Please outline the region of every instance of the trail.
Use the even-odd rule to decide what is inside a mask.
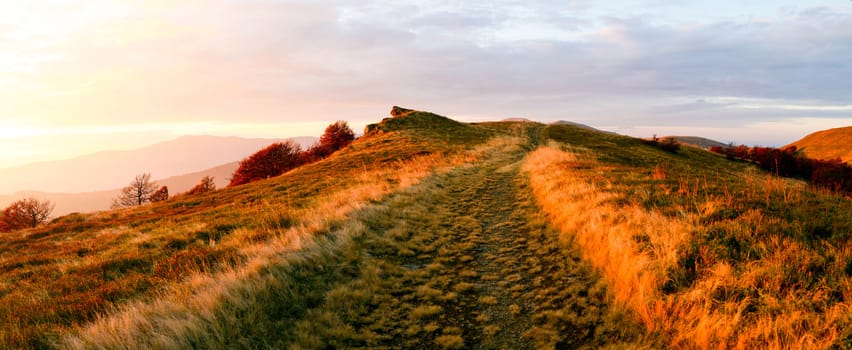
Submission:
[[[589,267],[581,262],[573,246],[568,243],[560,244],[557,232],[550,228],[533,203],[519,168],[528,146],[503,147],[473,166],[463,166],[433,177],[413,189],[397,194],[356,216],[363,224],[363,231],[352,237],[353,242],[344,254],[352,257],[335,268],[357,271],[350,281],[341,281],[327,293],[323,304],[309,311],[297,325],[296,340],[287,347],[316,348],[458,348],[487,349],[596,348],[606,344],[628,340],[631,335],[621,315],[608,308],[605,287]]]

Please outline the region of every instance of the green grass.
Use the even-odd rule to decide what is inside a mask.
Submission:
[[[391,132],[359,140],[326,161],[310,165],[276,178],[196,196],[174,198],[165,202],[130,209],[90,214],[74,214],[59,218],[43,227],[3,235],[0,239],[0,319],[0,344],[14,348],[41,348],[58,341],[60,335],[75,327],[94,320],[98,314],[110,312],[127,301],[157,298],[159,291],[191,275],[218,271],[220,266],[238,266],[248,259],[245,247],[262,243],[304,220],[304,212],[319,207],[328,195],[344,192],[364,181],[384,184],[386,192],[404,184],[408,175],[393,172],[416,159],[449,157],[484,142],[487,134],[483,132],[464,133],[457,131],[442,133],[394,127],[398,120],[390,123]],[[423,113],[414,113],[415,123],[444,122],[443,118]],[[362,178],[378,171],[382,178],[377,181]],[[456,123],[457,128],[463,129],[469,126]],[[429,159],[420,162],[428,167]]]
[[[394,195],[353,215],[337,229],[326,233],[319,242],[288,259],[288,263],[270,268],[269,286],[222,304],[205,328],[235,330],[226,337],[208,338],[192,346],[220,348],[238,347],[242,344],[262,344],[274,348],[350,348],[417,347],[454,348],[484,344],[514,348],[541,348],[595,346],[632,339],[629,317],[607,308],[607,291],[587,265],[579,264],[573,247],[561,245],[542,217],[536,216],[531,197],[515,198],[516,190],[522,193],[523,179],[517,177],[517,166],[495,177],[496,170],[519,161],[524,153],[521,147],[509,146],[509,150],[495,151],[476,166],[465,166],[426,179],[422,184]],[[520,209],[514,205],[516,199],[523,203]],[[497,281],[509,282],[498,288]]]
[[[741,328],[769,329],[762,317],[773,314],[780,321],[796,310],[807,317],[791,320],[834,331],[813,336],[843,344],[842,333],[850,334],[848,318],[832,320],[828,327],[821,317],[851,298],[852,251],[846,248],[852,228],[850,200],[810,189],[803,183],[769,177],[749,165],[686,146],[673,155],[638,140],[574,127],[515,122],[463,124],[431,113],[415,112],[368,126],[368,135],[327,159],[268,180],[125,210],[64,216],[41,228],[0,235],[0,347],[7,348],[499,348],[702,347],[700,334],[679,335],[676,328],[649,326],[649,318],[678,297],[692,293],[707,301],[705,309],[715,312],[730,304],[743,305]],[[647,218],[674,225],[655,232],[653,226],[622,227],[626,246],[641,259],[672,256],[671,263],[652,264],[665,279],[648,292],[664,302],[645,314],[624,301],[623,283],[609,277],[617,267],[601,264],[581,239],[589,223],[576,221],[573,231],[555,214],[574,203],[563,201],[550,204],[537,188],[538,173],[520,170],[547,144],[575,155],[577,159],[551,165],[567,184],[580,185],[601,202],[586,201],[614,212],[576,213],[575,217],[598,213],[627,222]],[[659,238],[682,226],[684,239],[665,252]],[[735,278],[697,292],[720,275]],[[733,344],[733,337],[707,342],[712,346]],[[767,345],[759,339],[747,344]]]
[[[722,157],[693,148],[683,148],[677,153],[668,153],[631,138],[597,133],[569,126],[549,126],[544,131],[545,137],[558,142],[555,146],[572,153],[577,160],[558,167],[579,187],[585,187],[600,202],[590,209],[615,218],[632,213],[663,216],[655,221],[662,227],[652,228],[653,221],[626,227],[621,222],[631,222],[633,215],[614,220],[611,228],[578,219],[569,226],[582,232],[614,232],[631,238],[628,250],[638,258],[648,259],[650,265],[643,271],[662,277],[662,283],[643,285],[644,290],[658,288],[650,296],[661,302],[670,303],[671,310],[645,311],[647,301],[624,297],[640,313],[647,313],[645,323],[654,331],[671,332],[654,335],[663,341],[688,347],[721,344],[729,346],[742,342],[761,347],[774,347],[779,342],[788,346],[824,346],[836,341],[851,326],[843,311],[850,297],[850,278],[846,268],[850,252],[847,248],[852,234],[852,200],[812,188],[799,181],[773,177],[748,164],[726,160]],[[695,328],[693,324],[680,326],[664,323],[675,314],[675,322],[726,315],[737,319],[715,334],[714,327]],[[696,293],[704,293],[701,312],[676,307]],[[577,217],[577,213],[560,214],[564,208],[556,204],[546,209],[554,216]],[[606,249],[597,248],[586,256],[608,254]],[[541,198],[560,195],[561,188]],[[609,269],[606,263],[599,263],[599,269]],[[806,329],[797,325],[804,323],[811,324]],[[677,232],[667,233],[676,224]],[[665,260],[674,253],[676,260]]]

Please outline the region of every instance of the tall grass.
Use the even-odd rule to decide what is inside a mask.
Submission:
[[[729,217],[731,209],[740,206],[752,196],[768,202],[769,209],[781,199],[791,206],[803,205],[800,187],[789,188],[775,180],[755,181],[753,175],[737,175],[734,182],[743,187],[748,180],[747,194],[726,194],[713,185],[721,179],[693,174],[674,174],[667,168],[667,177],[682,176],[668,185],[654,168],[641,169],[616,162],[600,161],[589,152],[570,152],[559,148],[572,148],[554,144],[531,153],[523,166],[529,174],[532,189],[539,204],[561,230],[564,239],[576,241],[582,248],[584,257],[600,270],[612,287],[615,300],[636,314],[646,327],[648,337],[675,348],[773,348],[824,348],[835,343],[849,324],[850,293],[852,285],[848,276],[849,249],[836,241],[816,240],[808,244],[792,233],[800,232],[808,218],[773,215],[756,206],[735,217]],[[646,174],[643,186],[631,181],[632,192],[667,192],[666,196],[682,196],[691,200],[669,203],[665,213],[643,203],[641,193],[632,199],[624,196],[624,184],[615,176],[600,178],[602,173],[614,174],[617,169]],[[848,214],[849,203],[841,208]]]
[[[461,153],[429,154],[391,162],[384,166],[365,170],[357,168],[346,176],[347,186],[330,193],[322,193],[311,198],[311,203],[297,207],[268,207],[262,204],[244,215],[259,215],[260,231],[244,229],[237,230],[230,236],[246,262],[222,268],[217,272],[197,271],[180,283],[172,285],[152,299],[128,304],[64,339],[61,347],[71,349],[108,348],[175,348],[221,346],[228,343],[227,338],[233,330],[226,325],[252,323],[245,320],[236,321],[234,318],[254,316],[241,314],[240,310],[255,310],[266,301],[264,295],[289,292],[278,288],[299,288],[294,276],[275,271],[301,269],[303,265],[321,265],[307,268],[317,268],[332,258],[319,258],[340,251],[351,231],[360,229],[356,222],[342,220],[348,215],[388,194],[414,185],[433,172],[471,162],[490,149],[507,141],[496,139],[490,143]],[[257,327],[270,327],[269,320],[257,319]],[[334,239],[317,238],[331,231],[337,232]],[[259,345],[265,340],[258,339]]]

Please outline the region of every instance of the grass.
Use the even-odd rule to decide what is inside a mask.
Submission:
[[[182,288],[152,302],[136,305],[101,320],[67,340],[71,348],[124,347],[153,348],[193,347],[210,348],[299,348],[406,347],[458,348],[479,345],[518,348],[595,347],[611,342],[631,342],[630,317],[607,307],[608,291],[589,267],[580,263],[574,246],[562,244],[543,216],[538,214],[518,172],[520,161],[529,147],[525,139],[503,135],[473,150],[475,162],[459,162],[411,185],[320,225],[297,247],[277,248],[267,263],[249,272],[223,272],[209,279],[199,275]],[[527,133],[521,125],[505,135],[521,135]]]
[[[848,145],[852,145],[852,127],[842,127],[815,132],[791,144],[795,146],[809,158],[820,159],[832,159],[839,158],[845,162],[852,164],[852,148]]]
[[[671,154],[634,139],[571,127],[511,122],[464,124],[426,112],[414,112],[369,126],[367,135],[327,159],[267,180],[131,209],[65,216],[44,227],[0,235],[0,348],[130,349],[140,348],[537,348],[769,348],[849,346],[852,252],[848,247],[852,225],[850,201],[796,182],[767,176],[751,166],[686,146]]]
[[[852,203],[848,199],[811,189],[796,181],[780,179],[759,172],[750,166],[730,161],[699,150],[684,148],[677,154],[666,153],[627,137],[599,134],[567,126],[549,126],[543,133],[554,143],[531,154],[524,164],[538,202],[567,240],[575,241],[583,249],[583,256],[602,273],[612,288],[617,303],[633,311],[645,326],[647,339],[678,348],[824,348],[832,345],[849,346],[844,334],[849,327],[850,280],[846,267],[850,260],[848,244],[852,227]]]
[[[442,133],[394,129],[382,135],[362,139],[328,160],[299,169],[277,178],[197,196],[180,198],[142,207],[101,213],[68,215],[38,229],[15,232],[0,237],[0,297],[0,344],[14,348],[44,348],[61,341],[60,335],[94,320],[101,314],[112,313],[131,301],[156,302],[169,293],[180,294],[197,279],[217,273],[240,275],[244,268],[251,269],[268,263],[274,249],[296,249],[314,232],[326,230],[330,221],[398,189],[413,185],[437,167],[470,161],[476,157],[473,147],[486,141],[484,133],[465,135],[459,131],[470,127],[456,122],[456,130],[449,128]],[[392,129],[398,121],[382,123]]]

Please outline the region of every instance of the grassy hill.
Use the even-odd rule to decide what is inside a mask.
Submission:
[[[690,147],[670,154],[635,139],[571,126],[515,122],[464,124],[430,113],[413,111],[368,127],[366,135],[329,158],[264,181],[130,209],[66,216],[40,228],[0,235],[0,344],[8,348],[481,348],[717,348],[722,347],[767,348],[847,346],[850,338],[852,252],[847,248],[852,230],[852,200],[808,188],[800,182],[771,177],[748,165]]]
[[[718,141],[701,137],[695,136],[671,136],[680,143],[704,149],[708,149],[715,146],[720,147],[726,147],[727,145]]]
[[[795,146],[809,158],[820,159],[834,159],[838,158],[848,163],[852,162],[852,126],[847,127],[837,128],[820,131],[810,134],[799,140],[794,142],[787,146]]]

